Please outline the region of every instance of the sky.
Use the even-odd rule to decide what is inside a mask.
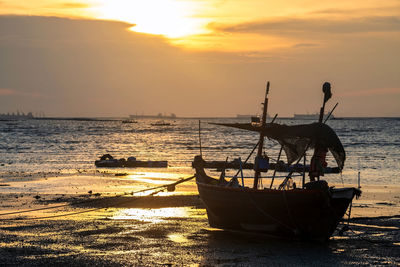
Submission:
[[[326,80],[332,84],[333,97],[327,104],[328,110],[338,103],[335,116],[383,116],[400,117],[400,0],[340,0],[332,1],[298,0],[273,1],[261,0],[148,0],[144,1],[126,0],[32,0],[28,1],[0,0],[0,113],[21,111],[26,112],[43,113],[47,116],[80,117],[125,116],[132,114],[174,113],[183,117],[233,116],[237,114],[260,114],[267,80],[271,82],[268,113],[288,118],[295,113],[313,113],[318,111],[322,101],[322,85]]]

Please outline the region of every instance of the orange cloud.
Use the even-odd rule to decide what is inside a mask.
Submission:
[[[83,3],[79,3],[65,2],[67,3],[63,3],[48,5],[47,7],[51,8],[64,9],[62,8],[77,9],[82,9],[91,7],[91,5]]]
[[[365,16],[367,17],[337,19],[315,18],[292,18],[294,17],[279,18],[235,24],[230,25],[214,23],[210,23],[208,27],[213,30],[223,32],[229,32],[233,33],[237,32],[256,33],[262,34],[283,35],[295,36],[302,35],[312,35],[318,33],[323,33],[327,35],[336,34],[369,33],[368,32],[400,32],[400,19],[396,16]]]
[[[48,98],[48,96],[38,93],[32,92],[30,93],[18,91],[14,89],[4,88],[0,88],[0,96],[20,96],[38,98]]]
[[[0,95],[3,96],[11,95],[15,95],[15,91],[11,89],[4,88],[0,88]]]

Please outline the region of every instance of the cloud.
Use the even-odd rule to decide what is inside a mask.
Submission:
[[[91,5],[83,3],[74,3],[69,2],[65,3],[60,3],[62,4],[52,6],[52,7],[67,8],[77,9],[86,8],[90,7]]]
[[[360,16],[369,14],[374,13],[375,15],[378,11],[381,14],[388,14],[386,15],[394,14],[398,13],[398,11],[400,7],[400,3],[395,3],[389,4],[381,3],[383,4],[379,6],[369,7],[362,7],[358,6],[355,8],[330,8],[315,10],[308,13],[308,14],[313,15],[327,15],[352,16],[354,17],[355,15]]]
[[[19,98],[17,102],[27,110],[46,110],[46,114],[68,114],[72,116],[125,115],[136,112],[156,114],[161,112],[181,114],[193,112],[194,106],[201,105],[202,101],[217,102],[217,99],[208,100],[209,93],[217,87],[221,88],[221,78],[217,78],[213,67],[204,67],[204,61],[199,57],[172,46],[163,37],[137,33],[127,30],[132,25],[122,22],[76,19],[70,19],[51,17],[12,16],[0,16],[0,88],[19,88],[20,92],[52,96],[52,101],[45,102],[38,99]],[[0,98],[1,109],[11,109],[16,104],[4,98]],[[23,96],[15,91],[4,90],[3,93],[8,93],[14,96]],[[216,92],[214,96],[226,93],[227,88]]]
[[[117,37],[125,37],[122,32],[135,25],[123,22],[95,20],[71,19],[56,17],[28,16],[8,15],[0,16],[1,23],[0,26],[0,36],[3,40],[7,38],[22,38],[32,40],[46,40],[50,42],[59,41],[86,41],[100,39],[110,40]],[[94,29],[102,29],[100,31]]]
[[[45,99],[49,98],[49,96],[34,92],[24,92],[13,89],[5,88],[0,88],[0,96],[14,96],[21,97],[38,98]]]
[[[180,49],[171,45],[162,37],[136,33],[128,30],[131,25],[121,22],[25,16],[0,16],[0,112],[7,112],[17,107],[31,112],[43,111],[50,116],[125,116],[136,113],[142,114],[174,113],[180,116],[234,116],[241,113],[250,114],[259,112],[259,102],[264,95],[265,82],[270,79],[271,85],[269,112],[281,116],[290,116],[294,113],[317,109],[320,104],[320,89],[323,81],[331,81],[334,89],[334,98],[340,96],[339,92],[349,92],[356,88],[365,88],[366,93],[371,94],[373,88],[400,88],[399,69],[399,38],[349,37],[340,43],[330,43],[330,47],[321,45],[316,49],[298,49],[312,46],[314,40],[296,41],[297,48],[291,47],[285,50],[264,50],[248,49],[239,53],[217,52],[197,52]],[[338,112],[345,111],[345,116],[352,116],[357,105],[357,115],[370,115],[378,116],[384,114],[400,115],[398,108],[398,93],[393,98],[393,91],[387,90],[377,97],[368,97],[337,99],[341,104]]]
[[[285,36],[303,36],[321,33],[328,35],[335,34],[367,33],[374,32],[400,32],[400,17],[396,16],[370,16],[367,17],[335,19],[317,18],[278,18],[267,20],[250,22],[232,25],[216,24],[210,24],[208,25],[211,29],[222,32],[254,33]]]
[[[0,95],[3,96],[14,95],[15,93],[16,92],[11,89],[4,88],[0,88]]]
[[[299,43],[294,45],[291,47],[296,48],[301,48],[314,47],[318,46],[318,44],[310,43]]]

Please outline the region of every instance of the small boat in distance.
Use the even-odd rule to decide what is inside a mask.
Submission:
[[[123,120],[120,122],[125,123],[138,123],[138,121],[129,119],[125,119],[127,120]]]
[[[329,187],[325,180],[320,180],[320,176],[324,176],[325,158],[328,151],[332,153],[341,172],[343,168],[346,157],[344,149],[334,130],[322,122],[322,118],[316,123],[288,126],[272,122],[266,123],[268,101],[269,81],[266,91],[261,124],[245,123],[214,123],[212,124],[259,132],[259,140],[244,162],[239,162],[239,170],[228,182],[224,167],[219,178],[213,178],[207,175],[205,171],[206,164],[201,155],[195,157],[193,163],[196,173],[196,182],[200,197],[205,205],[210,226],[217,228],[228,230],[255,232],[283,238],[325,241],[329,239],[352,202],[353,198],[362,195],[358,187],[339,188]],[[301,186],[296,186],[294,173],[299,169],[289,169],[288,173],[278,187],[273,188],[276,171],[270,177],[262,177],[261,173],[269,170],[269,158],[263,152],[264,137],[277,141],[281,146],[276,162],[280,162],[281,153],[284,151],[287,157],[287,167],[294,162],[299,163],[303,158],[303,169],[298,176],[301,180]],[[243,167],[257,147],[258,149],[255,158],[253,187],[244,185]],[[310,147],[315,149],[308,168],[310,182],[305,182],[306,168],[306,152]],[[324,98],[321,114],[323,114],[326,101],[331,97],[330,84],[326,82],[323,86]],[[270,179],[270,185],[265,186],[260,182],[264,178]]]
[[[170,115],[159,113],[156,115],[143,115],[145,114],[139,115],[137,114],[133,115],[129,115],[129,118],[132,119],[176,119],[177,117],[174,113],[168,114]]]
[[[157,121],[153,123],[150,124],[153,126],[171,126],[171,123],[166,122],[163,120],[159,120],[161,121]]]
[[[251,120],[251,122],[256,123],[260,122],[261,119],[259,115],[255,115],[241,114],[237,114],[236,117],[238,119],[244,119]],[[271,118],[269,114],[267,114],[267,118]]]
[[[19,111],[16,113],[8,113],[0,114],[0,120],[6,120],[4,121],[13,120],[25,120],[34,119],[32,112],[30,112],[26,114],[22,112],[21,114]]]
[[[114,157],[109,154],[105,154],[99,158],[101,159],[95,161],[95,166],[98,167],[106,167],[110,168],[117,167],[132,167],[130,168],[138,167],[155,168],[159,168],[168,167],[168,162],[166,161],[140,161],[136,160],[136,157],[128,157],[128,159],[123,158],[119,159],[115,159]]]

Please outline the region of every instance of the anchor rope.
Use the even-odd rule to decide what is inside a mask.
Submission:
[[[185,178],[181,178],[181,179],[177,181],[172,183],[154,187],[130,192],[129,193],[125,192],[122,194],[108,197],[99,199],[90,199],[71,203],[48,207],[39,208],[20,211],[10,212],[4,213],[0,213],[0,216],[11,215],[26,213],[37,211],[48,210],[53,209],[57,209],[62,207],[79,205],[84,204],[91,203],[97,201],[102,201],[110,199],[116,199],[128,195],[132,195],[158,189],[162,189],[149,195],[153,195],[162,191],[163,191],[169,187],[177,185],[195,178],[195,175],[189,177]],[[45,217],[35,218],[34,219],[50,218],[66,216],[76,214],[88,212],[95,210],[101,209],[105,209],[105,207],[100,207],[102,208],[97,208],[89,210],[60,215],[49,216]],[[139,197],[127,200],[126,202],[135,200]],[[15,219],[0,219],[1,220],[17,220]],[[124,202],[118,204],[126,203]]]

